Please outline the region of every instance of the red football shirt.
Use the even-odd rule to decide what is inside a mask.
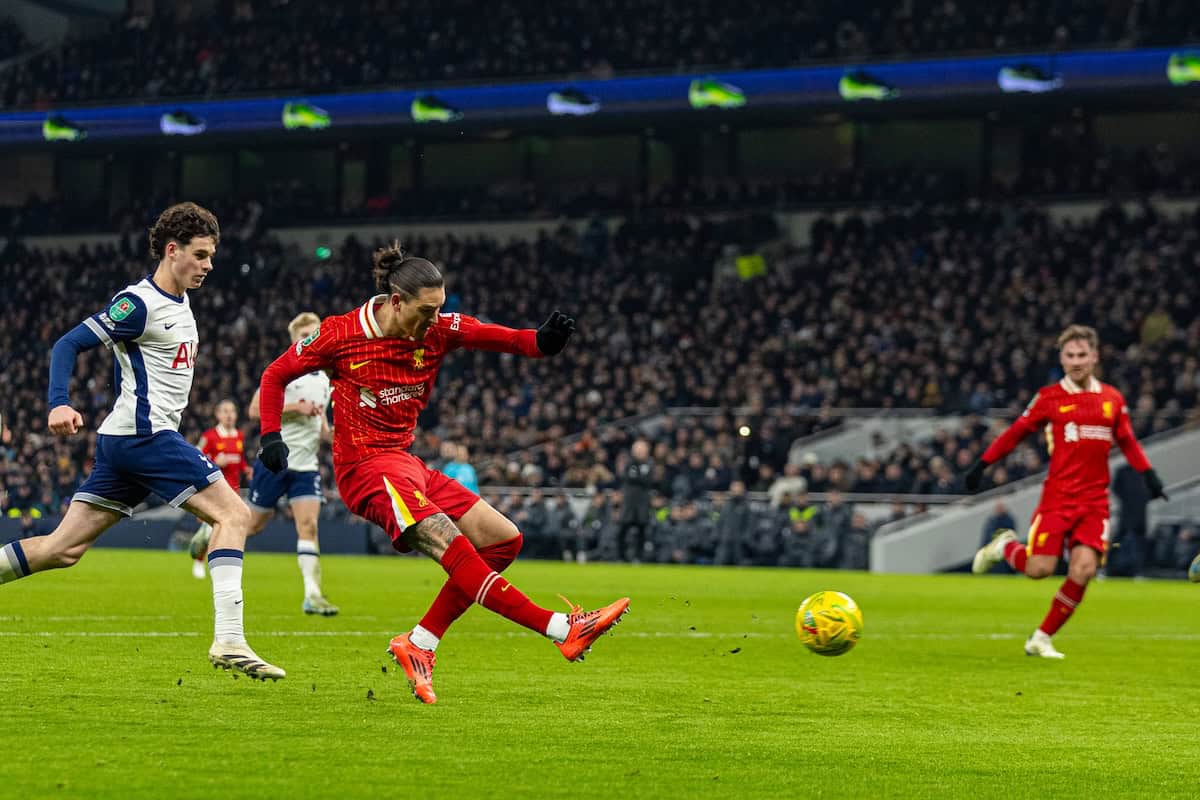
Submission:
[[[245,468],[244,451],[244,437],[240,430],[235,429],[232,435],[224,435],[214,426],[203,433],[200,450],[219,466],[226,480],[236,492],[240,487],[240,476]],[[218,459],[218,455],[224,455],[226,464],[222,467]]]
[[[334,420],[333,456],[335,463],[350,463],[383,451],[408,450],[419,413],[429,402],[439,368],[446,354],[460,348],[540,357],[534,329],[519,330],[481,322],[475,318],[457,313],[442,313],[420,340],[384,336],[374,312],[388,296],[378,295],[354,311],[324,320],[316,333],[292,346],[265,370],[261,380],[260,409],[263,434],[279,431],[285,386],[294,379],[315,370],[326,370],[331,377]]]
[[[1151,466],[1133,432],[1124,398],[1116,389],[1093,378],[1088,390],[1081,390],[1064,377],[1059,383],[1044,387],[1035,396],[1021,417],[992,443],[982,457],[989,464],[1002,459],[1027,435],[1043,427],[1050,452],[1049,473],[1043,487],[1040,508],[1045,510],[1075,506],[1102,507],[1107,513],[1109,477],[1108,456],[1115,439],[1132,468],[1142,473]]]

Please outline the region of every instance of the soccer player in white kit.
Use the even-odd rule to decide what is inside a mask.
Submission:
[[[248,499],[252,517],[250,536],[261,532],[274,514],[277,503],[286,495],[297,531],[297,557],[304,588],[303,613],[334,617],[340,610],[324,597],[322,589],[318,529],[319,511],[324,500],[318,458],[319,444],[332,438],[326,415],[331,393],[330,380],[325,371],[315,371],[298,378],[286,385],[281,434],[290,451],[288,469],[276,474],[259,464],[255,464]],[[314,312],[302,312],[289,323],[288,330],[293,345],[318,332],[321,320]],[[208,546],[206,531],[201,530],[192,540],[192,552],[203,552]],[[259,419],[259,395],[257,389],[247,411],[251,419]]]
[[[200,287],[210,270],[219,239],[219,226],[213,213],[193,203],[181,203],[164,210],[149,232],[150,255],[159,261],[155,272],[116,294],[104,309],[85,320],[56,343],[51,358],[48,429],[58,436],[74,435],[83,429],[83,416],[70,405],[69,386],[78,353],[102,344],[115,354],[115,406],[98,429],[93,471],[75,494],[61,523],[50,535],[19,540],[0,548],[0,585],[37,572],[74,565],[106,529],[130,515],[151,492],[209,523],[214,529],[208,560],[214,599],[214,639],[208,655],[212,665],[264,680],[285,678],[285,671],[260,659],[244,639],[242,569],[244,545],[251,521],[247,508],[212,461],[183,438],[178,429],[192,383],[199,336],[187,292]]]

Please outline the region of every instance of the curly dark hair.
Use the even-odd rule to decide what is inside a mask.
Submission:
[[[195,237],[212,237],[215,243],[219,242],[220,232],[218,221],[212,212],[192,202],[184,202],[169,207],[162,212],[156,222],[149,230],[149,251],[152,258],[158,260],[163,258],[167,244],[172,240],[185,246]]]
[[[424,288],[439,288],[444,286],[444,278],[438,267],[426,259],[407,254],[398,241],[394,241],[390,246],[378,249],[374,252],[372,273],[376,290],[382,294],[399,293],[407,297],[414,297]]]

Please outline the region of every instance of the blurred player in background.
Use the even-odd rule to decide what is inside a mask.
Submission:
[[[243,549],[251,518],[245,504],[223,479],[218,466],[184,439],[177,430],[192,386],[199,337],[187,290],[199,288],[212,268],[220,233],[214,214],[190,202],[166,208],[149,232],[150,255],[159,261],[154,273],[118,292],[104,307],[58,340],[51,353],[48,430],[59,436],[75,435],[83,429],[83,416],[72,407],[68,392],[78,353],[104,344],[116,357],[114,408],[98,428],[93,471],[75,494],[60,525],[48,536],[12,542],[0,549],[0,583],[16,580],[38,571],[73,566],[104,531],[128,516],[152,492],[176,507],[181,507],[214,526],[209,562],[214,598],[214,638],[208,657],[214,666],[232,669],[257,679],[283,679],[285,671],[258,658],[244,638],[242,576]]]
[[[1163,486],[1134,435],[1123,395],[1094,376],[1099,354],[1098,334],[1092,327],[1071,324],[1057,339],[1064,378],[1039,390],[1021,417],[994,441],[964,476],[965,487],[973,493],[980,488],[984,471],[1012,451],[1028,434],[1044,429],[1050,453],[1049,472],[1028,534],[1028,544],[1021,544],[1012,530],[999,531],[993,541],[978,550],[971,571],[984,574],[1003,559],[1017,571],[1037,580],[1052,575],[1065,548],[1069,549],[1068,576],[1054,597],[1047,616],[1025,644],[1026,655],[1063,659],[1050,638],[1065,624],[1083,598],[1086,586],[1101,565],[1108,541],[1109,515],[1109,479],[1108,456],[1115,439],[1132,468],[1142,475],[1152,498],[1166,498]]]
[[[597,638],[617,623],[628,607],[628,597],[586,614],[576,605],[568,615],[540,607],[500,575],[520,551],[522,535],[512,522],[461,484],[430,468],[409,452],[419,412],[427,405],[443,358],[455,349],[474,349],[536,357],[557,355],[565,348],[575,322],[556,311],[537,330],[514,330],[457,313],[439,314],[446,297],[442,273],[428,260],[407,255],[397,244],[374,253],[373,274],[378,294],[352,312],[326,319],[319,330],[290,348],[264,371],[261,386],[262,447],[258,462],[278,474],[288,467],[289,449],[280,432],[286,385],[316,370],[330,371],[334,401],[334,467],[338,488],[349,510],[386,529],[398,550],[417,550],[438,561],[449,577],[429,611],[412,631],[393,638],[388,651],[405,672],[415,697],[428,704],[436,701],[431,682],[436,647],[450,625],[475,602],[554,641],[568,661],[580,660]]]
[[[319,443],[332,439],[325,415],[331,392],[329,378],[325,372],[317,370],[291,381],[286,387],[282,417],[281,435],[289,450],[289,465],[286,471],[275,473],[258,464],[254,467],[248,501],[252,514],[251,536],[261,532],[274,514],[277,503],[286,495],[297,531],[297,556],[304,589],[302,608],[304,613],[333,617],[339,610],[325,598],[322,591],[318,535],[319,512],[324,499],[318,460]],[[320,327],[320,318],[312,312],[302,312],[289,323],[288,330],[293,344],[313,335]],[[193,539],[192,551],[201,551],[207,547],[207,533],[200,530]],[[247,413],[251,419],[259,419],[259,391],[255,391]]]
[[[479,495],[479,485],[476,471],[469,461],[469,449],[466,445],[462,445],[451,442],[444,442],[441,447],[441,455],[445,461],[440,471],[447,476],[457,481],[476,495]]]
[[[226,482],[238,493],[242,476],[250,473],[244,454],[244,436],[237,426],[237,409],[234,401],[226,399],[217,404],[215,411],[216,425],[203,433],[196,447],[219,467]],[[207,544],[211,535],[211,527],[207,522],[202,522],[194,538],[190,553],[193,559],[193,576],[200,580],[205,577],[204,559],[207,553]],[[196,547],[202,540],[204,547]]]

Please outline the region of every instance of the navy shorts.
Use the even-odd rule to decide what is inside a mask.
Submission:
[[[281,497],[286,495],[290,501],[301,500],[313,500],[324,502],[319,471],[307,471],[301,472],[286,470],[280,473],[274,473],[256,461],[249,489],[249,504],[253,510],[265,512],[273,511]]]
[[[179,507],[197,492],[222,479],[222,473],[212,461],[176,431],[161,431],[148,436],[126,436],[98,435],[95,460],[91,473],[75,494],[73,499],[131,516],[134,508],[152,492],[174,507]]]

